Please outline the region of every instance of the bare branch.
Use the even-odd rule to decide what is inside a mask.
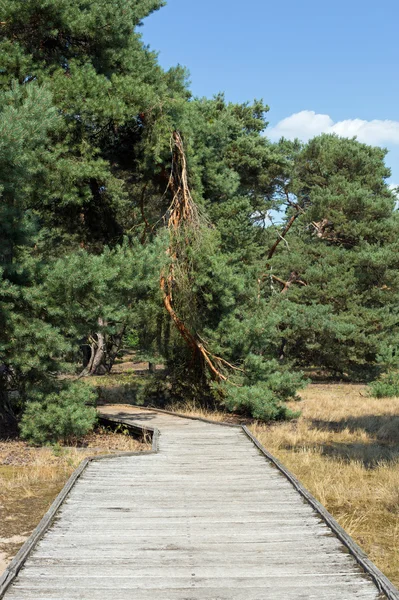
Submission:
[[[183,142],[179,132],[175,131],[172,136],[171,142],[172,160],[172,166],[167,188],[171,190],[173,197],[169,209],[168,227],[170,232],[170,241],[167,253],[171,260],[167,274],[162,271],[160,279],[160,285],[163,295],[163,303],[174,325],[193,353],[194,357],[207,367],[213,380],[225,383],[228,379],[215,364],[222,364],[229,365],[226,360],[213,356],[198,339],[197,334],[191,332],[177,313],[173,305],[173,289],[175,282],[175,264],[178,260],[179,232],[182,228],[188,227],[194,230],[199,228],[200,222],[198,211],[191,195],[188,183],[187,165]],[[187,238],[184,243],[189,243]]]

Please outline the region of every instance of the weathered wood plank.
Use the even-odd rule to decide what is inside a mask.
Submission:
[[[115,418],[161,429],[158,454],[116,458],[90,463],[60,509],[52,526],[30,555],[24,567],[6,593],[5,600],[113,600],[303,600],[315,599],[376,600],[385,597],[315,511],[261,454],[238,428],[221,428],[216,425],[143,410],[124,408],[113,413]]]
[[[139,576],[112,576],[108,574],[93,576],[84,576],[78,575],[73,577],[73,587],[83,589],[89,596],[91,590],[101,589],[105,593],[110,593],[114,590],[147,590],[151,589],[155,591],[178,587],[209,588],[231,589],[234,597],[234,590],[256,587],[263,590],[286,589],[293,588],[297,590],[304,589],[308,585],[318,586],[320,589],[332,587],[337,583],[337,578],[341,579],[341,585],[345,585],[349,588],[353,587],[357,589],[368,586],[368,581],[359,579],[356,582],[351,574],[337,572],[333,575],[320,574],[300,575],[280,577],[272,574],[264,577],[224,577],[221,571],[213,577],[209,576],[203,578],[194,576],[190,577],[189,572],[185,577]],[[63,591],[68,582],[65,577],[54,575],[35,577],[29,576],[29,587],[32,591],[50,588]],[[17,590],[24,587],[23,582],[16,582],[13,587]]]
[[[165,600],[292,600],[375,600],[375,591],[363,587],[359,589],[345,585],[336,585],[332,588],[322,588],[310,585],[302,590],[285,588],[270,590],[265,590],[258,588],[235,589],[233,593],[232,589],[212,588],[195,588],[191,586],[185,588],[163,589],[159,597]],[[146,590],[134,590],[134,596],[131,589],[117,590],[110,591],[110,595],[105,596],[103,589],[90,590],[90,597],[85,589],[73,588],[61,590],[44,589],[39,591],[28,588],[22,590],[11,589],[6,597],[12,600],[64,600],[87,600],[88,596],[91,600],[104,600],[112,597],[112,600],[155,600],[157,596],[152,589]]]

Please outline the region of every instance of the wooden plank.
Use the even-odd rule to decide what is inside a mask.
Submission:
[[[189,573],[184,577],[168,577],[112,576],[108,574],[88,577],[75,574],[73,578],[73,589],[83,589],[89,597],[92,590],[101,589],[104,593],[116,590],[150,590],[159,591],[158,597],[161,598],[162,590],[171,588],[184,587],[213,588],[218,587],[223,590],[230,589],[234,595],[234,589],[257,588],[264,590],[285,589],[305,589],[309,584],[320,589],[334,587],[341,579],[341,585],[345,584],[348,588],[352,587],[357,589],[368,586],[368,581],[359,579],[355,581],[352,574],[343,574],[337,573],[333,575],[320,574],[316,575],[313,573],[308,576],[292,575],[281,577],[270,575],[263,577],[224,577],[220,571],[215,577],[207,577],[203,578],[194,576],[190,577]],[[64,577],[51,574],[51,576],[29,577],[29,589],[33,592],[37,589],[39,594],[41,589],[64,590],[68,580]],[[13,587],[17,590],[24,588],[24,583],[16,581]]]
[[[373,580],[367,575],[316,511],[248,439],[242,430],[143,410],[114,410],[113,419],[162,431],[156,443],[160,453],[91,462],[68,494],[46,534],[30,553],[25,565],[5,594],[5,600],[94,600],[108,598],[123,600],[247,600],[353,599],[378,600],[384,597]]]
[[[309,586],[303,590],[286,588],[270,590],[264,590],[260,588],[230,589],[223,589],[218,587],[210,588],[200,588],[191,586],[183,588],[163,589],[162,594],[158,596],[164,600],[339,600],[375,600],[375,592],[364,588],[358,589],[338,584],[331,588],[321,588],[317,586]],[[131,600],[155,600],[157,597],[152,589],[146,590],[135,590],[133,596],[132,589],[112,590],[106,597],[102,589],[91,590],[88,597],[86,590],[78,588],[70,588],[61,590],[43,589],[39,591],[27,588],[23,590],[11,589],[7,597],[11,600],[63,600],[86,600],[89,596],[91,600]]]

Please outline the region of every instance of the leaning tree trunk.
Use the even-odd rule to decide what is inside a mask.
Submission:
[[[103,330],[99,331],[90,338],[89,343],[85,345],[83,349],[84,357],[84,369],[79,377],[87,376],[102,375],[110,372],[120,350],[124,334],[126,329],[126,325],[122,325],[120,331],[115,334],[105,334]],[[99,317],[98,323],[100,327],[104,327],[108,325],[107,321]]]
[[[92,357],[90,362],[89,373],[90,375],[103,374],[105,368],[103,364],[105,360],[105,337],[103,333],[97,331],[96,338],[97,336],[96,344],[92,344]]]
[[[104,332],[100,330],[90,338],[89,343],[85,345],[86,360],[87,364],[81,373],[80,377],[97,375],[106,373],[106,369],[104,365],[106,354],[106,341]],[[102,328],[106,323],[102,318],[98,318],[98,324]]]

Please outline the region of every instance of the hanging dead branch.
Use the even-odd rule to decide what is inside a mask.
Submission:
[[[189,235],[196,234],[200,228],[200,219],[197,207],[192,197],[188,183],[187,162],[182,139],[180,133],[176,131],[172,134],[171,143],[172,165],[168,184],[168,188],[172,195],[172,201],[168,210],[168,227],[170,234],[170,239],[167,254],[171,258],[167,273],[162,271],[160,279],[160,285],[163,295],[164,306],[176,328],[192,352],[195,363],[200,364],[208,370],[213,380],[219,382],[224,382],[229,379],[221,371],[222,365],[235,368],[227,362],[211,353],[199,336],[191,331],[177,313],[174,303],[173,295],[178,286],[176,275],[184,266],[185,247],[190,244]]]
[[[187,164],[183,143],[180,133],[175,131],[172,136],[171,144],[172,158],[172,166],[168,186],[172,193],[173,198],[168,210],[169,214],[168,227],[176,232],[181,226],[188,225],[192,228],[199,225],[199,217],[197,208],[193,200],[188,183]]]

